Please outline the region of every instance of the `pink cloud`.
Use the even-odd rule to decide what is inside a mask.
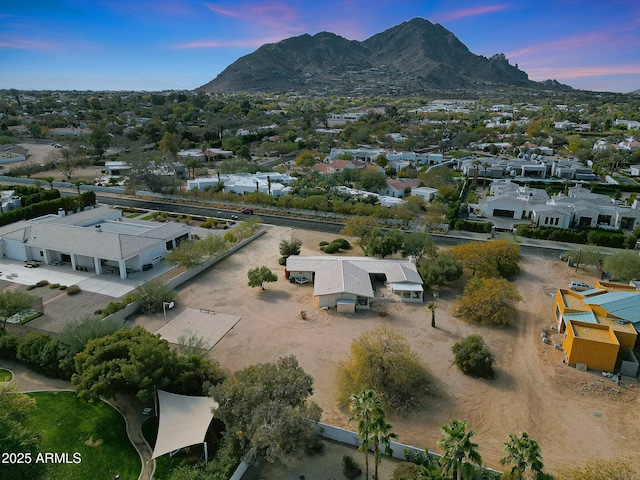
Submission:
[[[590,66],[568,67],[534,67],[527,70],[531,78],[541,80],[552,78],[559,79],[565,79],[585,77],[610,76],[617,75],[636,75],[640,74],[640,64],[625,64],[623,65],[604,65]]]
[[[507,9],[509,5],[489,5],[480,7],[464,9],[459,10],[441,14],[434,17],[434,21],[441,22],[455,20],[462,18],[473,16],[483,15]]]
[[[206,3],[208,4],[205,4],[208,9],[215,13],[222,15],[236,17],[242,17],[242,15],[238,13],[231,10],[225,9],[212,4]]]
[[[58,49],[58,45],[50,41],[44,41],[27,38],[21,38],[13,36],[10,38],[4,38],[0,37],[0,49],[27,50],[31,50],[50,51]]]

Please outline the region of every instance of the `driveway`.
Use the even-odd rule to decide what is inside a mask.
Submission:
[[[41,280],[46,280],[50,283],[55,283],[68,286],[76,284],[83,290],[108,296],[118,298],[133,290],[139,285],[168,271],[173,267],[162,262],[155,264],[153,269],[146,271],[135,272],[126,279],[122,279],[116,274],[106,274],[98,275],[92,272],[73,271],[69,264],[60,266],[42,265],[36,268],[25,268],[24,262],[2,258],[0,262],[0,279],[13,283],[28,285],[34,284]]]

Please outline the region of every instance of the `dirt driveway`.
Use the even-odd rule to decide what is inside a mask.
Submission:
[[[441,395],[428,400],[426,410],[408,417],[391,416],[390,420],[401,442],[437,451],[439,427],[453,417],[467,420],[470,428],[476,429],[481,453],[487,465],[496,469],[503,454],[502,445],[508,434],[527,432],[540,443],[546,467],[553,472],[563,467],[582,464],[592,457],[629,457],[634,464],[640,464],[640,425],[637,420],[638,386],[625,386],[618,395],[611,390],[612,382],[598,374],[579,372],[562,364],[562,352],[541,343],[540,332],[553,321],[553,291],[573,279],[594,282],[594,276],[575,272],[559,261],[533,256],[522,257],[524,270],[517,280],[518,288],[526,301],[521,304],[518,324],[511,329],[499,330],[470,326],[449,314],[462,283],[442,290],[437,302],[437,329],[430,328],[430,315],[425,313],[423,305],[397,303],[392,305],[386,318],[377,317],[370,312],[344,316],[314,308],[312,285],[293,285],[284,281],[284,267],[277,265],[279,241],[294,235],[303,240],[302,255],[320,255],[318,241],[331,240],[334,236],[285,228],[271,228],[263,237],[180,288],[178,305],[184,308],[205,308],[243,317],[211,351],[226,370],[233,371],[260,362],[272,362],[282,355],[295,354],[303,368],[315,378],[315,399],[324,409],[322,421],[339,426],[347,426],[348,414],[337,407],[334,400],[336,363],[348,356],[350,343],[355,337],[384,323],[399,329],[429,365]],[[451,345],[471,333],[481,334],[498,357],[497,378],[491,382],[463,376],[452,363]],[[265,264],[278,273],[280,281],[267,285],[267,291],[247,287],[247,269]],[[161,314],[153,317],[139,317],[134,321],[156,331],[165,323]],[[301,320],[300,311],[307,311],[307,320]],[[351,254],[360,254],[355,247]]]

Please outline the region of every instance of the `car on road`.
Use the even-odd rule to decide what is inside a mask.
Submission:
[[[253,214],[255,210],[247,208],[242,208],[240,211],[240,213],[247,214]]]
[[[571,290],[578,291],[584,291],[593,288],[585,283],[578,281],[572,281],[569,283],[569,287]]]
[[[238,220],[238,216],[236,215],[231,215],[231,219],[234,220]]]

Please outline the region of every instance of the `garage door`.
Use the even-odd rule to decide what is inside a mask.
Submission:
[[[497,209],[493,209],[493,216],[498,217],[514,218],[515,214],[515,212],[510,210]]]

